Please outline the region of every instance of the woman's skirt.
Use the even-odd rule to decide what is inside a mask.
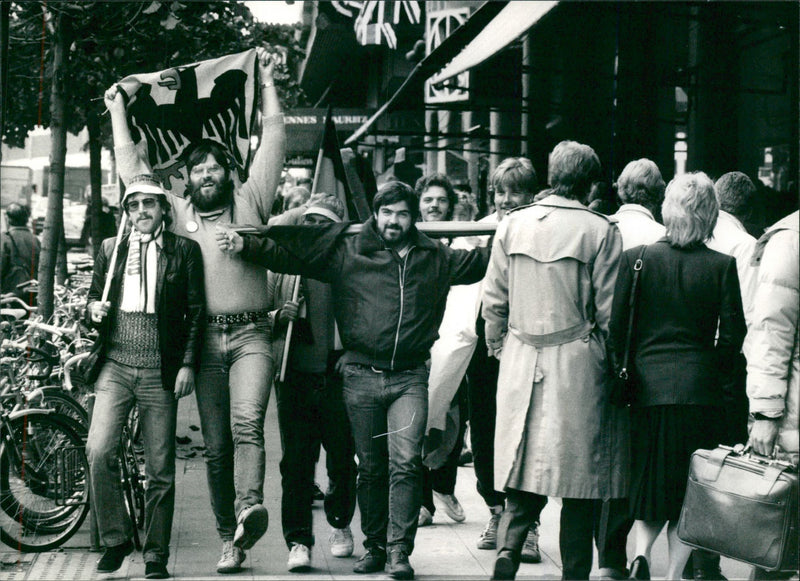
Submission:
[[[717,407],[694,405],[665,405],[636,408],[631,409],[631,478],[630,497],[631,517],[636,520],[653,521],[678,521],[685,493],[691,454],[698,449],[713,449],[721,442],[723,410]]]

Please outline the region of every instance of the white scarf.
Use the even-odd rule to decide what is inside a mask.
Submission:
[[[158,249],[163,247],[163,222],[153,234],[143,234],[134,228],[131,232],[123,282],[121,310],[131,312],[138,312],[155,313],[155,292],[157,275]]]

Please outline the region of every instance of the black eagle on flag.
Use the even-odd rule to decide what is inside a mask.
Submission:
[[[151,73],[135,74],[124,78],[118,84],[127,99],[128,120],[134,142],[140,147],[144,141],[148,162],[167,191],[182,197],[188,177],[182,154],[187,147],[203,139],[210,139],[220,142],[232,155],[231,161],[241,184],[246,180],[251,159],[250,138],[252,126],[255,120],[257,79],[256,50],[251,49],[244,52]]]

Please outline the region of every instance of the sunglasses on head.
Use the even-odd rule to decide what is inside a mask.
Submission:
[[[128,212],[137,211],[141,207],[145,209],[151,209],[155,208],[158,204],[158,200],[155,198],[146,198],[139,200],[134,200],[130,201],[125,204],[125,208]]]

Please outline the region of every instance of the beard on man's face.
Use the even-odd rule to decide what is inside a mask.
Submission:
[[[229,203],[232,197],[233,189],[233,182],[229,179],[222,182],[217,182],[212,180],[203,182],[196,184],[190,184],[188,188],[189,197],[197,210],[204,212],[220,209]]]

